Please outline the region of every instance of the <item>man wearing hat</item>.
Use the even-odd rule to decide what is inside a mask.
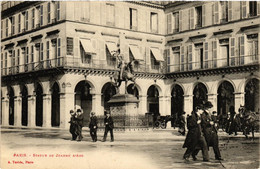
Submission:
[[[91,112],[90,123],[89,122],[90,134],[93,142],[96,142],[97,140],[97,127],[98,129],[97,122],[98,124],[97,118],[95,114],[95,112]]]
[[[202,131],[204,134],[208,147],[212,146],[215,154],[215,159],[218,160],[222,160],[219,148],[219,144],[218,139],[217,130],[214,124],[214,122],[211,118],[209,111],[213,106],[211,102],[207,101],[203,106],[204,111],[203,112],[201,116],[201,123]]]
[[[108,131],[110,131],[111,141],[112,143],[114,140],[113,131],[114,125],[112,117],[110,116],[110,112],[105,111],[105,114],[106,116],[104,120],[105,127],[105,131],[104,136],[102,142],[105,142],[106,140],[107,135]]]

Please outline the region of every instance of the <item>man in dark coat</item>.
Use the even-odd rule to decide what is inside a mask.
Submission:
[[[241,125],[240,119],[239,115],[235,112],[234,107],[235,106],[231,106],[230,109],[230,124],[229,131],[229,135],[233,134],[234,131],[235,135],[237,135],[237,131],[238,131]]]
[[[108,131],[110,131],[111,141],[112,143],[114,140],[113,131],[114,125],[112,117],[111,117],[109,112],[105,112],[106,117],[105,118],[104,120],[105,128],[104,136],[102,142],[105,142],[106,140],[107,135]]]
[[[83,113],[81,109],[77,109],[76,115],[75,116],[77,127],[77,141],[81,141],[83,138],[82,134],[83,120]]]
[[[179,128],[178,132],[182,135],[184,136],[185,134],[185,124],[186,124],[185,120],[185,116],[186,112],[183,112],[181,116],[179,118]]]
[[[91,112],[90,122],[89,124],[91,139],[92,137],[93,142],[96,142],[97,140],[97,127],[98,129],[97,123],[98,125],[97,117],[95,116],[95,112]]]
[[[202,131],[204,134],[208,147],[212,146],[215,154],[215,159],[218,160],[224,160],[221,157],[220,151],[219,149],[219,145],[217,131],[216,127],[214,126],[214,122],[211,118],[211,115],[209,113],[209,109],[213,107],[213,106],[210,102],[206,102],[204,106],[204,108],[203,112],[201,116],[201,123]]]
[[[200,115],[198,114],[197,107],[192,113],[191,115],[187,117],[187,125],[188,131],[183,147],[184,148],[186,147],[187,149],[183,157],[186,160],[188,160],[189,156],[194,153],[195,149],[199,147],[199,149],[202,149],[203,159],[203,161],[209,161],[208,147],[207,146],[205,139],[201,130],[200,122],[201,124]],[[193,155],[193,159],[196,160],[196,157],[194,156]]]
[[[76,133],[77,128],[77,124],[75,116],[76,114],[76,112],[72,110],[70,110],[70,113],[71,117],[69,122],[70,124],[70,132],[72,135],[72,140],[76,140],[77,136],[77,131]]]

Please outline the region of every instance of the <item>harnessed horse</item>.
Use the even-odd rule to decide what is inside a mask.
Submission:
[[[240,108],[238,109],[242,123],[241,128],[246,138],[248,138],[248,134],[249,134],[251,130],[252,133],[252,137],[254,141],[254,135],[255,129],[256,131],[259,127],[259,116],[256,112],[252,112],[252,111],[246,109],[245,106],[240,105]]]

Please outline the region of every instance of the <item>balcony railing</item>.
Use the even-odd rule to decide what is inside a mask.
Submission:
[[[2,68],[1,75],[4,76],[17,74],[26,72],[30,72],[34,71],[51,69],[60,67],[75,68],[92,68],[96,69],[115,70],[119,70],[117,67],[116,62],[108,61],[95,61],[91,60],[87,62],[83,61],[83,63],[81,58],[76,58],[68,57],[66,58],[62,57],[60,58],[44,60],[36,62],[29,63],[17,66],[18,65],[5,68]],[[161,67],[157,66],[151,66],[151,67],[144,64],[139,64],[141,65],[135,65],[134,68],[134,72],[142,72],[159,73],[163,73],[163,71]]]
[[[247,55],[249,56],[239,57],[233,57],[228,59],[226,58],[213,60],[209,60],[201,62],[194,62],[178,64],[170,65],[167,66],[167,71],[168,73],[173,72],[180,72],[196,70],[210,69],[226,67],[232,67],[246,65],[255,64],[259,63],[259,55]]]

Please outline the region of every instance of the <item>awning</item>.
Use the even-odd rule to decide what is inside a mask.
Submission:
[[[108,42],[106,44],[109,51],[112,56],[113,56],[113,53],[118,50],[117,45],[116,47],[116,43]]]
[[[138,46],[136,46],[130,45],[130,49],[132,53],[135,60],[143,60],[143,58],[142,57],[139,49]]]
[[[92,45],[91,40],[84,39],[80,39],[81,45],[82,45],[84,50],[86,53],[95,54],[96,53],[95,50]]]
[[[161,54],[160,50],[157,48],[151,48],[152,53],[157,61],[164,61],[163,56]]]

